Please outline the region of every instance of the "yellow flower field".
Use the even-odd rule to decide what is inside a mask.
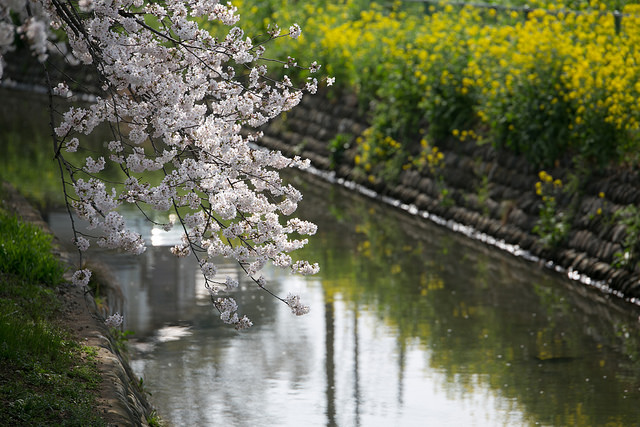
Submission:
[[[312,1],[302,4],[289,0],[275,0],[260,3],[244,0],[236,3],[245,22],[253,23],[255,34],[262,33],[271,22],[278,22],[283,29],[295,22],[301,23],[303,34],[297,42],[276,42],[274,56],[286,52],[302,64],[317,60],[323,64],[323,71],[336,77],[340,89],[357,92],[363,108],[371,114],[371,129],[360,137],[360,166],[369,170],[384,162],[399,171],[411,157],[418,158],[423,148],[453,143],[462,136],[508,148],[527,156],[534,163],[542,166],[577,157],[593,164],[605,165],[613,162],[638,163],[640,77],[640,5],[625,5],[618,25],[606,2],[592,1],[578,10],[552,2],[529,2],[531,9],[480,8],[395,2],[391,7],[365,1],[349,0],[328,4]]]

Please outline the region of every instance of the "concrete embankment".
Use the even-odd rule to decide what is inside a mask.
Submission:
[[[437,177],[432,172],[413,169],[401,171],[393,183],[370,178],[355,166],[357,148],[354,141],[369,125],[359,110],[354,95],[331,99],[319,95],[305,97],[301,105],[263,129],[265,135],[259,143],[267,148],[279,150],[288,155],[299,155],[310,159],[316,169],[335,172],[335,176],[374,190],[381,197],[389,197],[450,222],[473,228],[472,234],[485,236],[485,240],[497,242],[498,246],[515,248],[520,253],[606,291],[636,301],[640,296],[640,273],[636,267],[617,268],[613,266],[624,248],[626,236],[634,230],[614,220],[615,214],[625,207],[640,205],[640,176],[635,171],[611,169],[595,172],[578,172],[568,168],[559,167],[545,171],[556,178],[581,180],[577,191],[559,195],[557,210],[570,217],[568,233],[559,245],[550,248],[534,231],[543,203],[535,189],[540,170],[523,159],[508,152],[498,151],[489,144],[479,145],[472,141],[447,141],[439,147],[445,158]],[[350,146],[336,146],[336,138],[339,134],[342,141],[351,141]],[[446,200],[442,195],[446,188]]]

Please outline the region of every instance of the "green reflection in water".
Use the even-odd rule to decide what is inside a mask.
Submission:
[[[57,164],[54,160],[54,153],[52,139],[50,135],[48,108],[46,97],[27,93],[10,91],[0,88],[0,153],[0,179],[8,181],[19,188],[21,192],[42,205],[62,205],[63,197]]]
[[[322,283],[329,302],[338,295],[356,309],[366,307],[397,332],[398,351],[401,356],[405,347],[416,339],[425,349],[431,368],[444,373],[453,393],[472,391],[481,382],[524,412],[527,422],[548,425],[634,425],[640,418],[640,385],[638,307],[605,296],[507,254],[503,254],[446,230],[375,203],[351,195],[342,189],[307,178],[291,178],[309,201],[301,206],[300,215],[319,224],[319,233],[299,256],[321,262]],[[326,201],[329,208],[317,205],[322,200]]]
[[[47,96],[43,94],[0,88],[0,164],[0,179],[10,182],[22,193],[45,210],[64,205],[64,196],[60,175],[60,168],[56,159],[54,146],[50,124],[49,101]],[[89,137],[78,136],[83,142],[76,153],[62,152],[66,160],[79,167],[83,166],[87,156],[97,157],[108,155],[107,144],[115,138],[113,131],[106,124],[100,124]],[[111,162],[107,162],[105,169],[101,175],[108,185],[114,186],[119,192],[122,188],[121,184],[126,178],[121,169]],[[60,114],[68,110],[72,104],[56,99],[54,101],[55,120],[59,120]],[[142,176],[156,186],[163,177],[158,173],[146,173]],[[80,172],[77,176],[87,180],[89,176]],[[70,183],[68,172],[65,171],[65,180]],[[86,106],[86,103],[77,102],[75,106]],[[68,186],[67,190],[73,194],[73,190]]]

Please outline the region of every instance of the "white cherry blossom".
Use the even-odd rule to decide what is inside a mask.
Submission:
[[[3,55],[14,48],[15,37],[21,37],[41,63],[56,51],[62,52],[70,63],[83,64],[97,76],[99,90],[92,105],[68,107],[56,120],[54,135],[56,146],[55,156],[64,172],[65,192],[69,206],[99,234],[94,240],[99,246],[141,254],[146,248],[142,235],[131,230],[116,209],[132,203],[149,219],[153,210],[169,212],[179,220],[184,232],[181,243],[170,249],[177,256],[196,256],[211,295],[238,288],[238,281],[230,278],[216,283],[215,256],[234,258],[255,284],[287,304],[297,316],[308,311],[296,295],[281,298],[271,293],[259,273],[267,263],[308,275],[318,271],[318,266],[305,261],[293,262],[289,253],[304,246],[317,229],[314,224],[294,218],[282,219],[294,213],[302,197],[299,191],[283,182],[277,171],[286,168],[308,168],[309,160],[286,158],[279,152],[257,150],[249,144],[262,136],[254,129],[299,104],[304,92],[316,93],[319,79],[311,77],[296,84],[287,76],[276,82],[267,75],[264,40],[255,41],[238,26],[237,8],[211,0],[167,0],[159,3],[139,0],[0,0],[0,79],[3,71]],[[224,321],[241,330],[252,325],[250,320],[239,315],[234,299],[211,299]],[[87,136],[99,126],[109,128],[112,136],[104,142],[105,152],[97,154],[87,144]],[[229,27],[226,37],[216,38],[199,26],[198,17],[216,25]],[[284,35],[276,25],[268,28],[268,38],[301,36],[301,28],[294,23]],[[65,98],[72,95],[67,82],[50,82],[50,93]],[[73,274],[73,283],[88,284],[90,270],[82,269]],[[75,242],[81,252],[89,248],[91,241],[74,230]],[[102,175],[107,169],[120,171],[122,182],[114,184]],[[76,165],[65,157],[74,152],[87,152],[84,164]],[[52,29],[65,31],[68,47],[60,47]],[[286,68],[300,68],[293,57],[281,62]],[[321,66],[314,61],[307,71],[317,73]],[[170,230],[173,220],[158,225]]]
[[[106,318],[104,322],[107,327],[112,328],[117,328],[121,326],[124,320],[124,317],[119,313],[114,313]]]

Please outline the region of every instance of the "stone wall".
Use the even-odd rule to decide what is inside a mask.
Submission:
[[[310,159],[315,168],[326,171],[333,170],[337,176],[375,190],[379,196],[387,196],[443,219],[468,226],[497,240],[517,247],[520,251],[541,262],[608,291],[630,299],[640,297],[640,275],[637,269],[612,268],[615,253],[621,250],[626,230],[624,225],[613,223],[613,213],[629,204],[640,206],[640,178],[637,173],[623,170],[608,170],[601,172],[585,172],[576,175],[580,180],[579,191],[558,199],[559,207],[572,217],[571,228],[564,243],[554,248],[546,247],[533,229],[538,220],[542,201],[535,191],[539,170],[522,158],[507,152],[497,151],[488,144],[479,145],[474,142],[449,141],[440,148],[444,155],[444,166],[440,173],[442,180],[438,180],[427,171],[409,170],[400,172],[398,179],[392,183],[376,180],[372,182],[353,165],[357,147],[352,143],[337,160],[332,154],[330,143],[339,134],[360,135],[368,126],[365,117],[358,112],[357,100],[353,95],[332,100],[322,95],[304,97],[301,105],[263,129],[265,135],[259,143],[268,148],[279,150],[288,155],[299,155]],[[546,171],[566,182],[571,171],[562,168]],[[442,190],[444,186],[448,191],[446,203],[443,203]],[[606,197],[598,197],[601,191]]]

